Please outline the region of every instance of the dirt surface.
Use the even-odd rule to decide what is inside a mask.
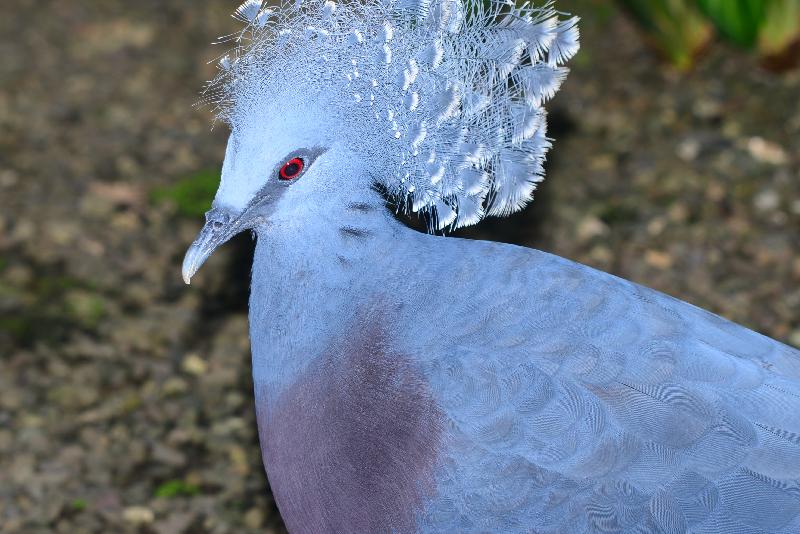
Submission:
[[[246,312],[251,241],[246,235],[219,250],[187,288],[180,280],[180,260],[202,221],[158,192],[195,174],[218,169],[224,153],[225,128],[210,129],[209,112],[193,108],[198,89],[214,70],[207,63],[222,50],[207,43],[235,27],[228,15],[237,2],[203,0],[71,2],[17,0],[0,6],[0,532],[280,532],[282,527],[261,466],[253,410]],[[557,139],[545,185],[524,214],[484,224],[464,234],[534,246],[611,272],[695,303],[785,342],[800,346],[800,74],[777,77],[760,71],[753,60],[732,49],[716,48],[687,76],[669,72],[643,46],[633,27],[604,2],[562,0],[558,7],[583,15],[583,49],[563,90],[551,107],[551,134]]]

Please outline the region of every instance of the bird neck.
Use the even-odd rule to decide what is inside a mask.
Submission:
[[[381,249],[385,247],[408,229],[395,218],[387,206],[384,197],[369,185],[355,191],[330,190],[315,202],[293,207],[292,211],[278,214],[266,225],[255,229],[260,243],[269,244],[270,253],[276,255],[267,261],[274,266],[284,261],[316,270],[336,264],[344,264],[349,261],[374,259],[382,255]]]
[[[277,222],[259,229],[253,268],[250,304],[250,326],[253,349],[253,368],[255,381],[263,386],[263,391],[278,392],[321,353],[332,338],[343,335],[368,298],[379,289],[387,291],[398,282],[393,278],[420,234],[398,222],[387,208],[381,194],[367,187],[362,194],[338,199],[334,196],[324,199],[325,206],[308,208],[315,213],[300,220]]]

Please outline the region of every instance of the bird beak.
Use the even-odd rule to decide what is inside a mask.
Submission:
[[[195,240],[186,252],[182,266],[182,276],[185,283],[189,285],[192,277],[214,251],[218,247],[227,241],[241,230],[241,218],[224,209],[214,208],[206,213],[206,222]]]

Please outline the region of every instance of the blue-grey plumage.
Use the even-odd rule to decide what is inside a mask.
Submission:
[[[538,251],[502,244],[426,236],[399,225],[386,215],[361,213],[351,221],[367,235],[354,241],[335,226],[316,228],[316,236],[273,228],[258,242],[253,274],[251,321],[255,378],[265,460],[276,497],[291,531],[550,532],[800,532],[800,352],[678,300],[587,267]],[[382,381],[351,383],[337,372],[322,372],[329,357],[349,362],[351,377],[361,380],[373,375],[361,373],[352,353],[381,367],[384,357],[403,362],[403,378],[414,386],[400,392],[388,389],[386,403],[374,403],[367,392]],[[424,438],[405,443],[388,421],[409,416],[402,424],[425,430]],[[325,404],[341,402],[330,391],[354,388],[347,414]],[[364,484],[331,471],[382,471]],[[389,493],[378,488],[393,487],[409,473],[417,477],[411,489]],[[426,413],[395,409],[408,394],[418,400]],[[292,249],[299,236],[316,244],[317,253]],[[299,455],[292,461],[269,445],[272,438]],[[384,514],[401,506],[413,506],[410,518]],[[316,396],[320,379],[331,381],[327,396]],[[369,452],[377,447],[396,455],[390,459]],[[309,507],[323,516],[307,525]],[[292,416],[270,414],[273,408],[288,411]],[[324,422],[309,412],[325,410]],[[323,455],[320,466],[309,459]],[[376,198],[367,204],[381,209]]]
[[[437,227],[458,227],[521,209],[542,177],[544,152],[549,148],[543,106],[567,73],[560,65],[578,50],[574,18],[559,22],[553,9],[456,0],[292,3],[278,12],[249,0],[236,12],[247,24],[251,44],[224,61],[217,102],[232,129],[219,188],[205,226],[183,261],[186,282],[214,249],[238,231],[253,229],[258,237],[252,275],[250,321],[256,405],[263,459],[276,501],[291,532],[800,533],[800,352],[663,294],[545,253],[520,247],[419,234],[398,222],[383,199],[386,192],[404,209],[427,212]]]

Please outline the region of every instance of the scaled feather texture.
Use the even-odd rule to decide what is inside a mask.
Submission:
[[[495,0],[297,0],[274,7],[248,0],[234,14],[246,27],[228,38],[235,46],[219,60],[220,73],[205,94],[231,128],[219,189],[204,226],[184,258],[183,275],[187,283],[212,251],[240,231],[253,230],[258,236],[253,264],[249,315],[256,411],[262,454],[273,494],[289,530],[295,533],[587,533],[800,534],[800,352],[664,294],[543,252],[511,245],[431,235],[405,227],[386,207],[385,191],[399,200],[400,209],[427,213],[434,229],[452,229],[523,209],[541,180],[548,148],[545,105],[566,78],[566,62],[578,48],[577,20],[557,13],[551,3],[536,7]]]
[[[486,215],[506,215],[524,208],[544,175],[543,163],[551,143],[546,135],[546,116],[543,105],[555,94],[569,70],[562,65],[578,51],[577,17],[561,19],[550,2],[540,7],[495,0],[463,4],[460,0],[394,0],[283,2],[279,8],[265,7],[257,0],[247,0],[234,14],[246,27],[233,37],[236,46],[220,60],[220,74],[207,88],[206,99],[215,105],[220,118],[234,125],[265,104],[264,98],[285,90],[288,82],[311,104],[325,97],[327,113],[339,119],[343,136],[351,135],[352,147],[383,166],[374,170],[388,193],[399,200],[401,209],[429,213],[436,229],[452,229],[477,223]]]

